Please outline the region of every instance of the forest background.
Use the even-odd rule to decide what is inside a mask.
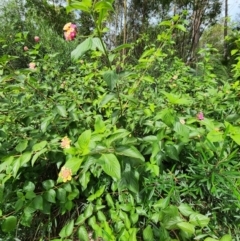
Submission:
[[[0,5],[0,210],[0,241],[24,240],[81,241],[90,240],[121,241],[188,240],[221,241],[240,240],[240,184],[239,177],[240,113],[239,97],[240,89],[240,42],[239,21],[232,22],[228,15],[228,1],[208,0],[102,0],[98,1],[86,0],[78,1],[10,0]],[[66,38],[66,30],[70,25],[74,33]]]

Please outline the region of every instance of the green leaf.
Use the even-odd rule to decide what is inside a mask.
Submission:
[[[114,179],[115,179],[119,180],[121,177],[121,168],[118,160],[114,154],[102,154],[99,160],[98,160],[103,170],[106,174],[110,176]]]
[[[25,150],[27,148],[28,144],[28,140],[24,140],[22,141],[17,145],[15,149],[17,150],[15,151],[21,152]]]
[[[56,193],[54,189],[51,189],[47,191],[43,194],[44,199],[49,202],[51,203],[55,203],[56,201],[55,202],[56,194]]]
[[[153,241],[154,240],[153,231],[150,225],[148,225],[143,231],[143,240],[146,241]]]
[[[117,71],[111,70],[104,72],[103,77],[104,81],[106,82],[108,86],[111,91],[115,88],[118,80],[118,76],[116,72]]]
[[[41,150],[47,145],[47,141],[43,141],[39,143],[36,143],[32,148],[32,150],[36,152]]]
[[[172,104],[185,105],[189,105],[191,104],[191,100],[187,99],[187,97],[183,98],[182,98],[178,95],[172,93],[168,93],[164,91],[161,92],[167,97],[168,101]]]
[[[36,196],[32,201],[31,205],[34,209],[39,210],[43,210],[43,200],[42,196],[38,195],[40,196]]]
[[[67,117],[67,112],[65,106],[59,105],[57,105],[56,108],[59,115],[63,117]]]
[[[67,161],[64,166],[70,169],[71,169],[72,173],[72,174],[76,174],[78,170],[79,170],[84,159],[85,158],[78,157],[80,158],[76,157],[73,157],[68,160]]]
[[[207,226],[210,220],[211,219],[201,214],[195,213],[191,214],[190,217],[189,222],[194,225],[196,226],[203,227]]]
[[[32,154],[31,152],[26,152],[22,154],[20,158],[20,165],[22,166],[28,162],[30,161]]]
[[[87,199],[88,201],[92,201],[96,199],[102,195],[105,189],[105,186],[101,186],[103,187],[99,187],[101,188],[94,193],[95,194],[90,195]]]
[[[111,136],[110,135],[106,141],[107,146],[109,147],[112,143],[113,142],[115,141],[123,138],[130,135],[130,132],[124,129],[120,129],[116,130]]]
[[[240,144],[240,134],[238,133],[231,133],[230,136],[239,146]]]
[[[54,187],[55,186],[55,182],[53,180],[49,179],[50,180],[47,180],[43,182],[42,183],[44,189],[47,190],[48,190]]]
[[[174,160],[179,161],[178,151],[177,150],[175,146],[173,145],[166,145],[165,148],[166,149],[166,153],[170,158]]]
[[[139,191],[139,181],[137,176],[134,170],[125,170],[122,174],[122,176],[119,187],[123,190],[127,188],[128,189],[133,192],[137,194]]]
[[[120,146],[116,148],[115,151],[117,155],[121,155],[135,158],[139,159],[144,162],[145,160],[142,154],[133,146]]]
[[[212,142],[222,142],[223,140],[223,133],[221,131],[215,130],[210,131],[207,135],[207,139],[211,141]]]
[[[63,203],[66,202],[66,194],[67,194],[66,190],[62,188],[58,188],[56,194],[57,199],[61,202],[59,203]]]
[[[182,25],[181,24],[178,24],[174,25],[174,27],[184,32],[186,32],[186,28]]]
[[[126,48],[130,48],[134,45],[132,44],[123,44],[116,47],[116,48],[111,51],[116,52]]]
[[[90,0],[82,0],[81,2],[77,1],[71,1],[71,2],[66,8],[67,13],[68,13],[75,10],[79,10],[85,12],[90,13],[90,8],[92,4],[92,1]]]
[[[49,125],[52,119],[52,116],[48,116],[50,117],[45,118],[41,124],[41,128],[42,132],[46,132],[47,128]]]
[[[14,161],[12,170],[13,172],[13,177],[15,178],[17,174],[21,164],[20,158],[18,158]]]
[[[94,208],[93,209],[93,205],[94,204],[90,203],[86,206],[88,207],[84,210],[84,215],[85,219],[90,218],[88,217],[92,216]]]
[[[194,225],[187,222],[179,222],[181,223],[177,223],[177,225],[182,231],[186,232],[191,235],[195,233],[195,227]]]
[[[92,39],[92,45],[91,49],[94,50],[98,50],[102,52],[103,53],[105,53],[104,48],[100,39],[95,37],[95,38]]]
[[[111,94],[106,94],[101,100],[99,104],[99,107],[102,107],[109,103],[112,99],[116,99],[116,94],[114,93],[109,93]]]
[[[96,118],[94,128],[96,133],[104,133],[106,129],[106,127],[104,121],[102,120],[102,116],[96,116]]]
[[[83,132],[78,139],[78,145],[80,149],[81,150],[83,155],[88,153],[89,151],[89,146],[91,138],[91,130],[87,130]]]
[[[238,49],[235,49],[231,50],[231,56],[235,55],[238,51],[239,53],[239,50]]]
[[[232,238],[230,234],[227,234],[223,236],[220,240],[221,241],[232,241]]]
[[[9,216],[7,217],[3,220],[3,221],[1,225],[1,228],[3,232],[11,232],[15,230],[17,223],[17,218],[14,216]]]
[[[181,203],[179,207],[178,208],[179,210],[182,214],[183,215],[187,217],[194,213],[195,213],[192,209],[188,204]]]
[[[85,227],[86,226],[80,226],[77,232],[78,239],[82,241],[89,241],[89,236],[87,231]]]
[[[22,199],[21,199],[17,200],[17,202],[15,204],[15,211],[17,212],[21,209],[22,209],[24,202]]]
[[[60,237],[63,238],[69,237],[73,232],[74,224],[74,220],[70,220],[61,230],[59,234]]]
[[[78,59],[89,50],[92,48],[92,39],[93,38],[89,37],[76,47],[76,49],[74,49],[71,53],[71,57],[73,60],[77,60]]]
[[[113,7],[111,3],[107,1],[101,1],[97,2],[94,6],[94,11],[99,12],[103,10],[110,10],[114,11]]]
[[[79,181],[82,187],[83,192],[87,187],[88,182],[89,184],[90,178],[90,173],[88,170],[87,172],[83,172],[80,176]]]
[[[45,148],[39,151],[34,154],[32,159],[31,162],[32,167],[33,166],[38,158],[38,157],[44,153],[49,149]]]
[[[204,241],[218,241],[220,240],[216,239],[208,237],[209,238],[204,239]]]
[[[23,187],[23,190],[26,192],[30,191],[34,191],[35,187],[35,184],[33,182],[29,181],[25,182],[25,183]]]

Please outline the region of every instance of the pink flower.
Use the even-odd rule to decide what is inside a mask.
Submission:
[[[34,38],[35,42],[39,42],[40,41],[40,37],[39,36],[35,36]]]
[[[71,140],[66,136],[63,138],[62,138],[60,146],[64,149],[66,149],[70,148],[70,146]]]
[[[77,27],[76,25],[71,23],[70,21],[69,23],[65,24],[63,28],[64,32],[64,36],[66,41],[71,41],[75,39],[77,32]]]
[[[198,120],[204,120],[204,116],[202,112],[199,112],[197,115]]]
[[[29,68],[31,69],[35,69],[36,65],[34,62],[30,62],[32,63],[29,63]]]
[[[71,169],[64,166],[61,168],[60,174],[59,172],[59,177],[63,179],[63,182],[66,182],[71,180],[72,178],[72,171]]]
[[[24,48],[24,51],[28,51],[29,50],[27,46],[24,46],[23,50]]]

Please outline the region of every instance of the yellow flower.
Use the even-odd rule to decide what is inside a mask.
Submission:
[[[70,28],[72,24],[70,21],[69,23],[65,24],[63,28],[64,31],[68,31]]]
[[[63,149],[67,149],[71,147],[70,146],[71,141],[66,135],[63,139],[62,137],[61,143],[62,144],[60,144]]]
[[[71,169],[64,166],[61,168],[60,174],[59,172],[59,177],[63,179],[63,182],[66,182],[71,180],[72,178],[72,173]]]

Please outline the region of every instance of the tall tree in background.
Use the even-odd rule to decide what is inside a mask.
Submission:
[[[184,10],[188,12],[186,18],[188,20],[188,24],[187,29],[188,29],[187,34],[181,34],[177,36],[177,49],[180,49],[179,55],[186,61],[194,61],[200,38],[205,28],[207,28],[213,25],[217,22],[217,18],[221,12],[221,1],[217,0],[192,0],[190,1],[184,0],[175,2],[176,6],[175,5],[176,13],[180,14]]]
[[[227,54],[228,52],[226,38],[228,34],[228,0],[225,0],[225,12],[224,27],[224,62],[227,63],[228,54]]]

